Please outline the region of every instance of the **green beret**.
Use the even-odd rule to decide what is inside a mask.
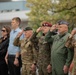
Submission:
[[[25,31],[32,30],[32,28],[31,27],[27,27],[23,30]]]

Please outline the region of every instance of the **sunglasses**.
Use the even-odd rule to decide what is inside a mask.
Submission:
[[[6,30],[1,30],[2,32],[6,32]]]

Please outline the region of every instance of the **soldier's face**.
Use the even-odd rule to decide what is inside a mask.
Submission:
[[[30,38],[32,36],[33,32],[32,30],[27,30],[29,31],[24,31],[24,34],[26,38]]]
[[[42,31],[45,35],[50,29],[50,27],[48,27],[44,26]]]
[[[58,30],[59,33],[62,34],[68,31],[68,26],[66,25],[59,25]]]

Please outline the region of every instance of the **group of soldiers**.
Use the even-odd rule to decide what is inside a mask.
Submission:
[[[75,42],[73,42],[73,45],[72,42],[73,41],[75,40],[72,40],[74,35],[76,32],[74,29],[71,33],[72,34],[68,33],[68,29],[69,23],[63,20],[59,20],[61,21],[58,21],[56,25],[53,25],[48,22],[43,22],[39,28],[34,32],[33,33],[33,29],[31,27],[27,27],[22,31],[19,33],[18,34],[14,41],[14,45],[17,46],[19,46],[21,50],[22,67],[22,75],[36,75],[36,71],[38,68],[38,71],[39,75],[68,75],[69,71],[69,68],[71,63],[73,59],[74,53],[74,47],[76,46]],[[25,37],[25,38],[21,40],[20,39],[20,38],[23,33]],[[75,69],[75,66],[73,69],[73,73],[74,73]],[[41,35],[38,37],[39,32]],[[76,74],[71,74],[71,75],[75,75]],[[75,61],[74,63],[76,63]],[[75,57],[74,58],[75,60]]]
[[[38,68],[38,71],[39,75],[48,75],[49,74],[50,75],[50,73],[47,72],[47,67],[49,63],[50,65],[50,55],[51,51],[50,48],[50,44],[45,41],[45,37],[47,33],[50,29],[51,26],[52,28],[52,25],[50,23],[46,22],[42,24],[42,26],[37,29],[36,32],[33,32],[32,28],[30,27],[26,27],[23,31],[18,34],[14,42],[15,47],[16,46],[20,46],[21,47],[21,51],[22,65],[22,75],[36,75],[36,68]],[[24,33],[25,37],[23,40],[19,40],[20,36]],[[39,37],[37,37],[37,34],[40,32],[42,32],[42,35]]]
[[[18,70],[19,63],[19,57],[21,54],[22,66],[21,75],[37,75],[36,72],[36,70],[38,70],[38,74],[41,75],[68,75],[69,71],[70,64],[71,64],[73,60],[75,60],[75,55],[74,57],[75,53],[74,48],[76,47],[76,43],[73,38],[73,37],[76,32],[74,29],[71,33],[72,34],[68,33],[68,29],[69,23],[63,20],[58,21],[55,25],[50,24],[52,23],[46,22],[42,22],[41,26],[34,32],[33,33],[33,29],[31,27],[27,27],[21,31],[18,27],[20,23],[20,19],[19,18],[15,18],[13,19],[12,20],[12,24],[13,30],[11,32],[10,40],[11,40],[9,44],[8,51],[5,58],[6,60],[8,57],[8,63],[10,66],[10,70],[9,68],[10,74],[11,75],[17,75],[19,73],[19,68]],[[74,72],[76,70],[76,66],[74,66],[71,75],[75,75]],[[17,47],[21,48],[19,52]],[[24,38],[21,39],[21,38],[23,34]],[[14,63],[10,62],[13,61]],[[75,63],[76,63],[76,62],[73,62]],[[15,70],[16,68],[17,70]],[[14,59],[16,60],[13,60]],[[7,63],[7,60],[6,61]],[[17,74],[16,73],[17,71]]]

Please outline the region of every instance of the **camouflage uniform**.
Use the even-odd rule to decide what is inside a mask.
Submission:
[[[73,49],[74,47],[74,54],[73,61],[74,65],[72,71],[70,75],[76,75],[76,38],[75,40],[72,36],[72,38],[68,39],[66,43],[66,46]]]
[[[76,41],[75,39],[74,48],[74,58],[73,59],[74,67],[73,67],[71,75],[76,75]]]
[[[51,75],[47,73],[47,67],[50,63],[50,50],[51,52],[49,43],[45,42],[45,38],[46,34],[45,36],[41,36],[41,37],[37,39],[39,39],[38,44],[39,48],[38,61],[38,69],[39,75]],[[36,32],[33,34],[32,41],[34,41],[35,37],[36,39],[37,33]]]
[[[14,44],[15,46],[20,46],[21,47],[21,59],[22,59],[22,75],[36,75],[36,73],[35,72],[34,73],[32,72],[30,67],[31,67],[31,65],[37,61],[35,60],[35,55],[36,55],[36,57],[37,57],[36,50],[34,49],[34,46],[33,43],[30,41],[30,39],[29,39],[28,40],[26,39],[25,38],[23,40],[19,40],[19,38],[17,38],[15,39]],[[37,58],[36,59],[37,59]]]

